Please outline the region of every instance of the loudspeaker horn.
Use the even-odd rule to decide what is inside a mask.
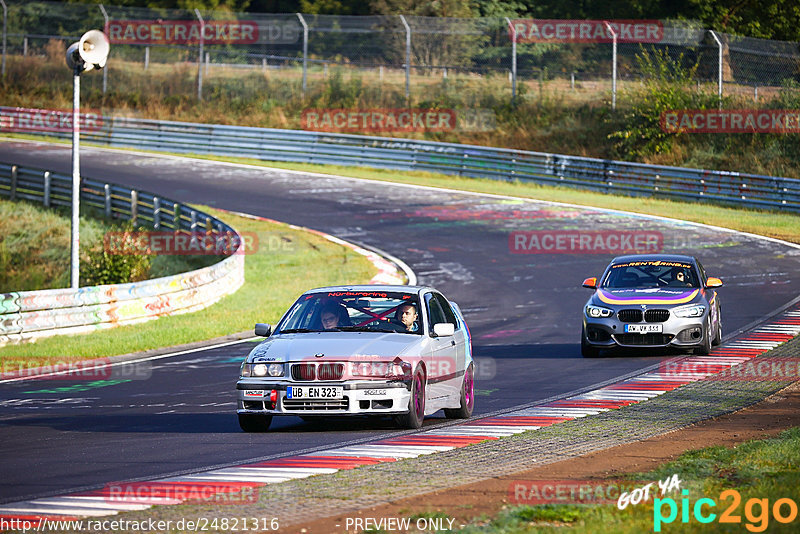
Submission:
[[[78,52],[85,63],[85,70],[102,69],[106,63],[110,48],[110,44],[108,39],[104,33],[98,30],[90,30],[83,35],[79,42]]]

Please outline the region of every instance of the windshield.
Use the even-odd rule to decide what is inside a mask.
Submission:
[[[610,289],[631,288],[699,288],[699,283],[695,271],[691,263],[671,261],[633,261],[612,265],[608,270],[601,285],[602,288]]]
[[[330,291],[303,295],[290,309],[283,321],[279,324],[276,333],[285,333],[331,331],[370,331],[421,334],[422,330],[418,301],[416,295],[406,293],[373,291]]]

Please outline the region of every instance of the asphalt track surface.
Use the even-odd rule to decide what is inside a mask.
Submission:
[[[474,353],[478,361],[476,416],[562,394],[650,366],[672,355],[639,353],[594,359],[582,359],[578,345],[582,307],[590,293],[580,285],[585,276],[599,276],[613,254],[514,254],[508,243],[512,230],[651,231],[663,234],[662,251],[698,255],[710,275],[725,279],[721,294],[725,330],[730,333],[760,319],[794,299],[800,279],[800,250],[780,243],[683,223],[544,203],[223,164],[84,148],[81,155],[82,176],[151,191],[174,199],[249,213],[308,227],[379,248],[405,261],[418,275],[420,284],[435,286],[461,305],[472,333]],[[397,431],[387,422],[348,420],[326,425],[304,423],[297,417],[274,418],[270,434],[241,433],[235,418],[235,386],[240,362],[254,344],[246,342],[143,363],[145,372],[135,380],[92,383],[70,380],[39,380],[0,384],[0,502],[9,502],[110,483],[200,470],[206,467],[290,454],[298,451],[384,436]],[[0,160],[70,174],[70,147],[16,142],[0,142]],[[440,413],[426,419],[426,427],[444,421]]]

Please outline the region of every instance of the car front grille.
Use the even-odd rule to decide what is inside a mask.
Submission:
[[[346,396],[341,399],[283,399],[283,408],[287,411],[303,410],[324,412],[329,411],[344,411],[348,410],[349,404],[349,398]]]
[[[646,334],[632,333],[626,334],[614,334],[614,338],[617,343],[621,345],[638,346],[663,346],[669,344],[672,340],[674,336],[672,334],[654,333],[644,333]]]
[[[323,363],[319,365],[318,372],[318,380],[341,380],[344,372],[344,364],[340,363]]]
[[[320,381],[341,380],[344,373],[344,363],[301,363],[299,364],[293,364],[291,368],[291,375],[294,380],[307,381],[322,380]]]
[[[644,315],[645,321],[650,322],[664,322],[668,320],[670,316],[669,310],[665,309],[647,309]]]
[[[303,363],[301,364],[296,364],[292,365],[291,372],[292,378],[295,380],[316,380],[316,364],[312,363]]]
[[[624,309],[617,312],[618,317],[620,321],[629,323],[642,321],[642,311],[638,309]]]

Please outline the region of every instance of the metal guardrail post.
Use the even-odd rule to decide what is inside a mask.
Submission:
[[[618,35],[607,21],[603,21],[607,29],[612,36],[612,110],[616,110],[617,82],[617,43]]]
[[[197,81],[198,85],[197,90],[198,100],[202,101],[203,67],[204,45],[204,33],[205,23],[198,8],[195,8],[195,13],[200,23],[200,34],[198,60],[198,72]]]
[[[102,71],[103,78],[102,81],[102,92],[105,96],[107,90],[108,70],[108,65],[107,62]],[[99,4],[99,8],[103,14],[104,20],[104,31],[108,33],[109,22],[109,18],[103,4]]]
[[[173,203],[173,230],[177,232],[180,230],[180,205],[177,203]]]
[[[160,230],[161,222],[161,205],[159,197],[155,196],[153,198],[153,228],[156,230]]]
[[[17,182],[18,176],[18,166],[14,165],[11,168],[10,183],[10,187],[9,196],[11,201],[14,201],[16,197]]]
[[[7,42],[7,6],[4,0],[0,0],[0,4],[2,4],[3,12],[2,42],[2,77],[5,77],[6,73],[6,64]]]
[[[308,26],[301,13],[296,13],[297,16],[300,22],[303,27],[303,52],[302,75],[302,97],[305,98],[307,86],[307,68],[308,46]]]
[[[109,184],[104,184],[104,212],[106,218],[111,218],[112,214],[111,193],[111,188]]]
[[[410,74],[411,52],[411,32],[410,27],[403,15],[399,15],[400,19],[406,30],[406,50],[405,73],[405,95],[407,102],[410,97]]]
[[[723,86],[723,45],[721,41],[713,30],[708,31],[717,44],[718,48],[718,96],[719,104],[720,110],[722,106]]]
[[[190,214],[190,232],[195,233],[197,229],[198,224],[197,219],[197,212],[193,209]]]
[[[49,208],[51,203],[51,174],[48,170],[44,174],[43,206]]]
[[[514,102],[516,98],[517,74],[517,53],[516,49],[517,39],[517,34],[516,29],[509,18],[505,16],[505,20],[509,27],[511,31],[512,41],[512,67],[511,71],[512,77],[512,102]]]
[[[138,217],[138,192],[135,190],[131,190],[131,222],[133,227],[137,227]]]

